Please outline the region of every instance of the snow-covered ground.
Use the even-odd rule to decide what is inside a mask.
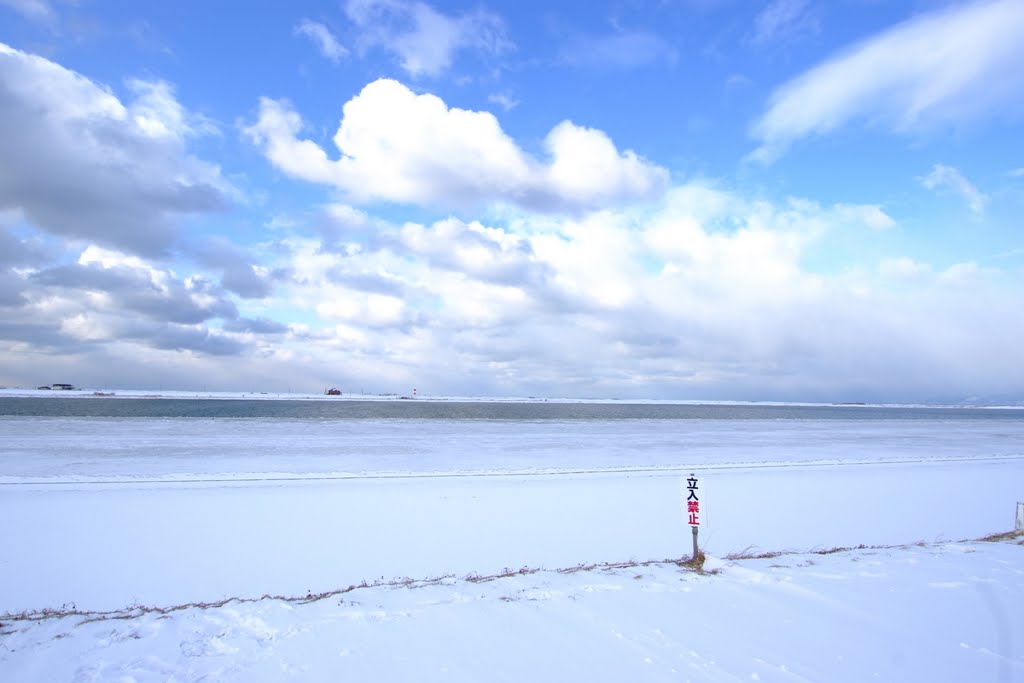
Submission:
[[[1024,424],[1020,421],[617,420],[613,421],[232,420],[0,417],[0,518],[6,520],[0,569],[0,680],[329,680],[566,680],[869,680],[1010,680],[1024,676],[1024,547],[1007,544],[943,544],[1013,528],[1016,500],[1024,500]],[[644,562],[688,555],[691,537],[682,512],[683,478],[692,471],[702,479],[701,545],[711,556],[789,549],[803,554],[725,563],[718,574],[698,575],[670,564],[561,573],[554,570],[590,563]],[[373,586],[311,602],[268,599],[114,619],[85,615],[30,621],[16,615],[48,608],[90,612],[274,596],[301,598],[360,584],[443,576],[457,578],[405,587]],[[808,552],[838,546],[914,544],[926,545],[819,555]],[[460,579],[523,567],[548,569],[479,583]]]
[[[446,578],[403,585],[357,588],[306,601],[270,598],[208,606],[5,622],[0,629],[0,672],[10,681],[568,681],[1024,681],[1024,591],[1023,546],[1000,543],[966,543],[783,556],[754,560],[708,562],[718,573],[702,574],[671,564],[530,573],[480,580]]]

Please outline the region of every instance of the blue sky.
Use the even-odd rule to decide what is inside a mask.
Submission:
[[[54,0],[0,0],[0,385],[70,382],[88,387],[311,391],[334,385],[352,391],[463,395],[844,401],[1024,401],[1024,246],[1020,220],[1024,203],[1024,4],[1018,0],[975,2],[837,0],[436,3],[380,0],[274,3],[148,3]]]

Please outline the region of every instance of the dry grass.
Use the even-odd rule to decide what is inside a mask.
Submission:
[[[543,568],[533,568],[524,566],[518,569],[505,568],[499,573],[491,575],[469,574],[462,578],[465,580],[474,583],[482,583],[515,576],[522,576],[534,574],[543,571]]]
[[[315,593],[311,591],[302,596],[292,596],[265,594],[258,597],[235,597],[209,602],[191,602],[166,607],[134,605],[118,610],[100,611],[80,610],[72,602],[61,607],[0,614],[0,628],[11,627],[14,622],[33,622],[57,618],[82,617],[80,624],[111,620],[128,620],[152,614],[162,617],[189,609],[215,609],[231,604],[245,604],[273,600],[297,604],[306,604],[340,596],[359,590],[373,588],[420,588],[460,580],[472,583],[482,583],[548,571],[542,567],[524,567],[518,569],[506,568],[497,574],[484,575],[473,573],[461,577],[446,575],[420,579],[406,577],[365,581],[342,588]],[[660,565],[672,565],[703,575],[719,574],[719,569],[704,571],[705,553],[701,550],[695,558],[673,558],[657,560],[587,563],[552,570],[560,574],[571,574],[598,570],[607,572],[625,569],[635,569]],[[724,559],[731,561],[771,559],[789,555],[827,555],[862,550],[891,549],[928,546],[925,541],[911,544],[887,545],[862,545],[802,551],[775,551],[756,553],[749,547],[739,552],[728,553]],[[1010,543],[1024,546],[1024,532],[1017,531],[992,534],[978,539],[965,539],[960,542],[993,542]]]
[[[423,579],[404,577],[387,580],[382,577],[372,581],[364,581],[343,588],[320,592],[309,591],[303,596],[290,596],[265,594],[259,597],[235,597],[209,602],[191,602],[167,607],[134,605],[118,610],[100,611],[80,610],[72,605],[65,605],[60,608],[46,608],[15,613],[0,614],[4,626],[10,626],[12,622],[34,622],[57,618],[78,617],[82,618],[79,624],[112,620],[128,620],[152,614],[163,616],[190,609],[214,609],[233,604],[248,604],[268,600],[274,600],[296,604],[306,604],[340,596],[362,589],[377,588],[419,588],[459,580],[455,575],[444,575]],[[698,565],[679,559],[593,563],[585,563],[553,571],[564,574],[598,570],[608,571],[622,569],[672,564],[683,567],[689,567],[700,573],[705,556],[701,552]],[[506,568],[497,574],[484,575],[473,573],[463,576],[461,580],[473,583],[484,583],[519,576],[526,576],[548,571],[542,567],[524,567],[518,569]]]
[[[1019,545],[1024,545],[1024,531],[1012,531],[1010,532],[998,533],[989,535],[979,539],[978,540],[982,542],[994,542],[1009,543]]]
[[[871,546],[860,544],[860,545],[848,547],[835,547],[827,549],[817,549],[811,550],[811,554],[826,555],[847,552],[855,550],[877,549],[881,546]]]
[[[688,568],[700,574],[704,574],[709,573],[713,574],[718,572],[717,569],[710,572],[705,572],[703,568],[706,560],[706,556],[704,551],[698,551],[697,555],[687,560],[681,560],[676,563],[681,567]]]
[[[771,559],[788,554],[793,554],[795,551],[777,551],[758,553],[753,552],[753,546],[749,546],[743,550],[727,554],[724,558],[729,561],[749,560],[758,559]]]

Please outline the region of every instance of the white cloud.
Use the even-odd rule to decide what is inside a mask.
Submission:
[[[91,360],[103,351],[133,359],[148,355],[179,370],[179,376],[215,382],[194,372],[204,356],[231,354],[244,359],[233,378],[226,368],[219,381],[232,387],[256,374],[269,378],[314,377],[326,367],[344,367],[343,382],[383,391],[430,387],[431,393],[826,400],[915,400],[993,391],[1024,382],[1024,371],[1007,363],[1024,332],[1020,274],[990,270],[970,262],[932,268],[913,253],[851,264],[836,272],[811,270],[806,260],[833,238],[840,244],[884,242],[874,230],[889,222],[878,205],[824,205],[798,198],[770,202],[712,184],[696,182],[672,188],[656,202],[571,215],[538,213],[506,205],[496,224],[447,218],[429,223],[392,224],[342,204],[320,209],[335,225],[329,240],[309,236],[311,221],[298,218],[276,229],[274,246],[260,252],[262,270],[289,272],[265,297],[239,313],[223,288],[198,275],[183,276],[136,255],[92,247],[69,267],[39,268],[25,261],[28,304],[4,311],[0,347],[13,363],[39,363],[14,347],[24,342]]]
[[[607,204],[654,196],[667,184],[668,172],[629,151],[620,152],[604,133],[565,121],[557,125],[543,141],[549,160],[537,160],[525,152],[503,130],[491,113],[450,108],[435,95],[417,95],[399,82],[382,79],[368,85],[344,106],[342,121],[333,141],[341,156],[334,161],[316,142],[298,137],[302,127],[301,117],[286,102],[262,99],[258,120],[245,132],[275,166],[293,177],[337,187],[355,202],[388,201],[446,206],[463,206],[479,202],[502,201],[536,208],[567,209]]]
[[[544,141],[551,158],[546,180],[552,184],[557,194],[580,206],[616,200],[621,197],[647,197],[668,179],[662,169],[643,160],[630,150],[620,153],[608,136],[600,130],[578,126],[568,121],[564,121],[551,130]]]
[[[999,274],[966,262],[938,270],[907,255],[837,273],[809,271],[803,262],[808,253],[837,235],[851,240],[847,225],[861,225],[860,240],[869,241],[891,221],[877,205],[820,205],[800,198],[778,203],[751,198],[708,184],[694,183],[672,189],[655,205],[598,211],[575,217],[507,211],[501,227],[447,218],[432,224],[376,225],[377,245],[356,251],[340,246],[333,252],[314,242],[303,246],[289,269],[304,276],[291,293],[292,306],[318,316],[310,330],[383,375],[405,377],[424,385],[447,382],[491,393],[547,393],[734,397],[895,399],[892,387],[908,387],[905,397],[965,390],[970,383],[943,385],[954,371],[976,379],[979,354],[995,345],[1007,345],[1024,327],[1024,317],[1010,305],[1015,290],[996,287]],[[979,311],[973,294],[986,298],[986,309]],[[975,323],[961,329],[956,321],[969,318]],[[325,348],[310,340],[307,352]],[[943,378],[930,384],[920,377]]]
[[[952,265],[942,272],[939,276],[940,281],[949,284],[957,285],[970,284],[986,276],[987,273],[993,272],[981,267],[974,261],[957,263]]]
[[[506,91],[502,92],[494,93],[488,96],[488,102],[498,104],[506,112],[511,110],[519,105],[519,101]]]
[[[232,355],[244,353],[252,345],[236,335],[221,333],[211,321],[219,320],[243,323],[236,307],[220,287],[200,275],[179,276],[172,270],[127,253],[90,245],[81,252],[75,262],[32,269],[25,273],[24,303],[6,312],[7,324],[32,333],[37,349],[80,354],[89,354],[97,344],[130,342],[141,347],[214,355]]]
[[[836,214],[847,219],[851,222],[862,224],[873,230],[882,231],[894,228],[897,224],[893,218],[883,211],[879,205],[847,205],[841,204],[836,207]]]
[[[1024,80],[1017,75],[1024,60],[1024,3],[1017,0],[995,0],[960,5],[911,19],[859,44],[791,80],[773,93],[766,112],[753,124],[752,134],[761,144],[750,157],[768,164],[783,154],[792,143],[808,136],[825,134],[856,121],[884,126],[899,131],[913,131],[1005,114],[1019,115],[1024,108]]]
[[[336,64],[348,54],[348,50],[341,44],[330,30],[324,24],[307,19],[303,19],[294,29],[296,34],[308,37],[316,46],[323,56]]]
[[[884,259],[879,263],[878,270],[884,276],[897,279],[915,279],[928,274],[932,274],[932,269],[928,266],[908,257],[896,257]]]
[[[221,285],[226,289],[246,299],[262,299],[270,294],[276,280],[285,278],[286,273],[268,268],[260,263],[260,248],[243,249],[221,236],[210,236],[201,242],[190,245],[188,252],[200,264],[211,271],[219,273]]]
[[[377,327],[392,327],[403,323],[405,315],[405,303],[399,298],[382,294],[335,291],[334,297],[319,304],[316,310],[321,319],[332,321],[342,321],[360,326]]]
[[[431,265],[467,275],[480,281],[498,284],[519,284],[532,278],[531,269],[536,262],[528,241],[496,229],[487,228],[478,222],[466,223],[454,218],[448,218],[428,227],[413,223],[404,225],[401,229],[399,238],[403,246],[411,252],[427,260]]]
[[[216,130],[206,119],[190,114],[176,100],[168,83],[131,80],[127,85],[136,97],[125,104],[111,90],[53,62],[0,44],[0,156],[0,210],[18,210],[29,223],[52,234],[149,254],[164,253],[177,238],[177,219],[180,215],[218,211],[226,206],[233,189],[221,176],[219,169],[188,154],[186,138]]]
[[[372,48],[382,48],[391,52],[397,57],[400,67],[413,77],[426,76],[435,77],[450,69],[457,51],[470,49],[489,54],[499,54],[514,48],[505,33],[504,23],[499,16],[480,9],[455,16],[442,14],[425,2],[402,0],[349,0],[345,5],[346,14],[359,30],[356,46],[362,54]]]
[[[773,0],[759,12],[755,19],[751,43],[759,46],[774,42],[785,41],[806,33],[816,33],[819,29],[818,18],[807,0]]]
[[[988,197],[967,180],[958,169],[941,164],[935,164],[927,176],[921,179],[922,185],[926,188],[932,190],[943,187],[948,188],[965,200],[973,213],[980,215],[984,212]]]
[[[128,115],[138,128],[152,138],[170,138],[180,142],[189,137],[219,134],[219,130],[215,123],[207,117],[189,112],[175,99],[173,86],[163,81],[147,81],[139,79],[129,79],[126,84],[134,96],[127,109]]]
[[[646,225],[643,236],[647,245],[662,264],[658,286],[652,287],[652,295],[667,315],[676,315],[683,301],[711,317],[732,307],[732,315],[741,315],[754,306],[767,306],[765,313],[783,301],[814,296],[818,288],[816,278],[801,272],[800,260],[806,247],[820,239],[838,214],[849,213],[849,207],[827,210],[809,202],[792,200],[788,205],[777,206],[761,201],[751,201],[724,191],[700,185],[693,185],[672,190],[666,208]],[[680,284],[689,291],[680,299]]]

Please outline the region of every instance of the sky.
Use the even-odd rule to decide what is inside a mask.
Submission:
[[[98,0],[0,0],[0,386],[31,386],[62,382],[90,388],[386,393],[429,395],[896,402],[1024,401],[1024,76],[1024,1],[852,0],[596,0],[589,2],[427,2],[400,0],[133,3]]]

